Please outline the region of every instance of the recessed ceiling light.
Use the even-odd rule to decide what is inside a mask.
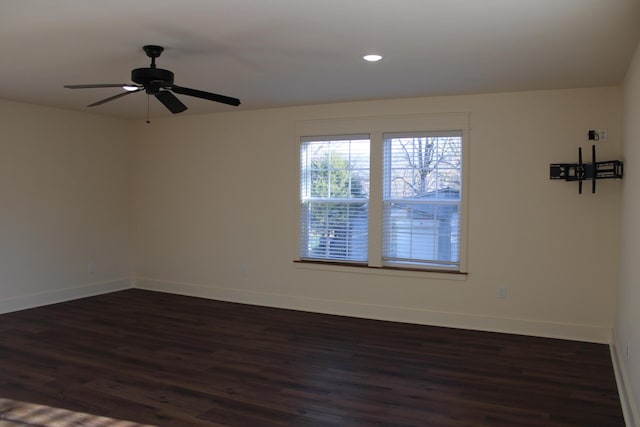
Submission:
[[[369,62],[375,62],[380,61],[383,57],[382,55],[376,54],[369,54],[364,56],[363,55],[363,59]]]

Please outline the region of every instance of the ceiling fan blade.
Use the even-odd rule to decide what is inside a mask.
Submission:
[[[110,97],[101,100],[91,104],[86,107],[91,107],[101,105],[119,98],[123,97],[127,95],[141,91],[144,88],[140,88],[140,89],[133,91],[126,91]]]
[[[94,84],[72,85],[67,85],[63,86],[66,88],[73,89],[99,88],[111,88],[118,87],[122,88],[124,86],[132,86],[129,84],[124,83],[120,84]]]
[[[240,100],[236,98],[226,96],[193,89],[173,85],[171,89],[173,91],[176,93],[200,98],[213,101],[222,103],[234,106],[240,105]]]
[[[174,114],[182,112],[186,110],[187,108],[174,94],[167,90],[162,90],[155,94],[155,97],[168,109]]]

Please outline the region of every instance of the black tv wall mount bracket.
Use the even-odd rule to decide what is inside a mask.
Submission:
[[[618,160],[596,162],[596,147],[592,144],[592,161],[588,163],[583,163],[582,156],[582,149],[580,146],[578,153],[578,163],[562,163],[550,164],[550,179],[570,181],[578,181],[578,192],[582,195],[582,184],[584,180],[592,180],[592,193],[596,193],[596,184],[597,180],[606,179],[622,179],[623,175],[623,162]]]

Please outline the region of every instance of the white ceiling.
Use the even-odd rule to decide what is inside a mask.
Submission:
[[[620,84],[640,34],[640,0],[184,0],[180,1],[126,0],[0,0],[0,98],[70,109],[88,111],[85,105],[120,92],[120,88],[72,90],[63,88],[65,84],[130,82],[130,70],[150,65],[141,46],[155,43],[167,49],[157,61],[159,67],[173,71],[178,85],[241,98],[242,106],[233,107],[182,95],[178,96],[190,108],[181,115],[329,102],[434,95],[583,87]],[[147,113],[147,97],[142,91],[88,110],[94,113],[129,118],[144,118]],[[150,99],[152,117],[170,116],[169,112],[155,99]],[[366,63],[360,56],[373,52],[385,55],[380,63]]]

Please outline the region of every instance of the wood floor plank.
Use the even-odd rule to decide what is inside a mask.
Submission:
[[[238,304],[138,290],[128,290],[64,303],[0,315],[0,398],[65,409],[144,424],[162,426],[427,426],[592,427],[625,426],[607,345],[350,318]],[[0,413],[0,424],[9,420]]]

